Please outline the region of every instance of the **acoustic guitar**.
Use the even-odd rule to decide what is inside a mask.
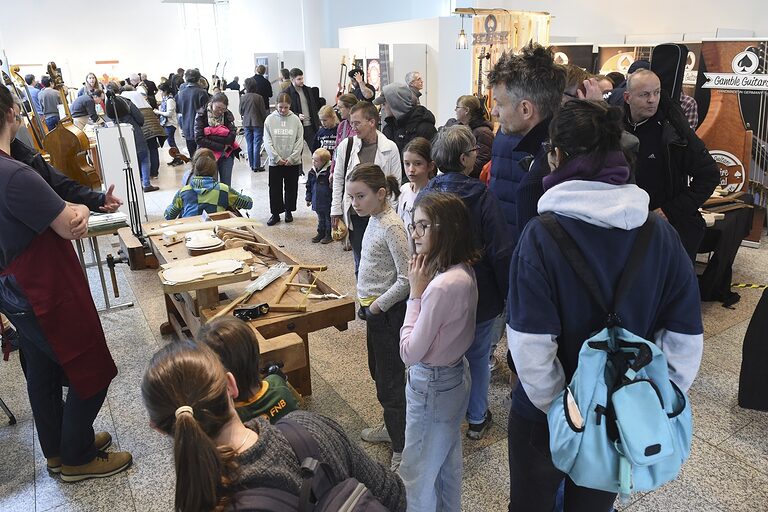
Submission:
[[[93,165],[88,162],[87,155],[90,154],[91,148],[89,140],[85,133],[73,124],[65,92],[65,87],[60,70],[53,61],[48,66],[48,73],[51,79],[52,86],[59,92],[66,115],[55,128],[46,135],[43,144],[44,148],[51,158],[51,165],[69,177],[85,186],[95,189],[102,189],[102,181],[99,173]]]

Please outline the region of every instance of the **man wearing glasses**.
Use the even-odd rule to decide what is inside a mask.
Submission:
[[[676,230],[687,253],[694,260],[698,246],[704,234],[705,224],[698,210],[719,183],[719,169],[703,143],[691,128],[680,107],[661,92],[661,85],[658,76],[650,70],[641,70],[630,75],[624,95],[625,105],[625,129],[641,140],[636,165],[636,183],[650,195],[650,209],[669,221]]]
[[[411,90],[414,99],[413,104],[416,105],[420,105],[420,100],[419,99],[422,94],[422,90],[424,87],[424,82],[422,77],[418,71],[410,71],[405,76],[405,82]]]

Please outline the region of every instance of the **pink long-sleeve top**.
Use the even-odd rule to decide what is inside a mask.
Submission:
[[[400,356],[407,367],[419,362],[434,366],[453,366],[462,358],[474,339],[475,324],[478,295],[476,280],[472,268],[464,264],[457,264],[434,277],[419,299],[408,300],[404,323],[400,332]]]

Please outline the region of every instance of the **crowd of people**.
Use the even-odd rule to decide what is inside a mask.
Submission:
[[[505,53],[487,74],[493,110],[474,94],[457,97],[454,119],[438,129],[434,115],[419,100],[425,82],[416,71],[376,92],[360,70],[352,70],[350,90],[327,106],[297,68],[287,71],[275,95],[261,65],[244,83],[240,104],[247,148],[241,153],[227,96],[220,91],[210,94],[196,69],[179,70],[156,87],[143,75],[132,75],[126,83],[101,85],[90,73],[80,96],[103,102],[106,116],[134,125],[144,191],[153,191],[159,148],[181,128],[193,169],[164,214],[169,219],[225,209],[251,209],[252,199],[231,189],[234,160],[246,155],[252,172],[268,171],[270,225],[294,220],[304,148],[312,152],[312,168],[307,170],[305,202],[319,218],[313,243],[331,244],[336,234],[345,234],[353,255],[359,318],[365,322],[369,369],[384,421],[359,433],[364,442],[389,444],[392,451],[389,468],[375,464],[333,420],[298,410],[302,403],[281,374],[261,378],[257,340],[245,323],[232,317],[207,324],[194,342],[174,342],[156,353],[142,382],[142,393],[153,427],[175,439],[177,510],[210,510],[238,503],[244,490],[263,486],[300,494],[302,469],[277,421],[291,420],[308,430],[336,479],[357,478],[390,510],[428,511],[461,509],[462,423],[470,440],[482,440],[494,422],[487,400],[496,344],[506,332],[508,364],[516,376],[508,424],[510,511],[611,510],[617,493],[581,487],[551,461],[546,412],[575,373],[582,341],[601,326],[602,312],[548,234],[541,216],[553,217],[581,251],[610,298],[641,226],[651,230],[647,256],[637,272],[643,284],[616,311],[626,328],[656,342],[668,357],[671,379],[684,392],[692,385],[701,359],[703,332],[697,283],[692,263],[705,228],[698,209],[719,182],[719,169],[696,134],[679,98],[668,98],[657,75],[640,63],[626,76],[593,76],[576,67],[556,65],[550,49],[531,43],[516,54]],[[76,391],[65,404],[54,403],[56,376],[46,376],[61,346],[22,316],[28,301],[23,261],[29,251],[78,236],[80,211],[62,200],[73,201],[11,145],[19,122],[18,105],[3,91],[0,100],[0,278],[0,307],[23,336],[29,378],[46,381],[29,394],[36,420],[53,410],[73,426],[37,422],[49,469],[71,480],[112,475],[130,465],[130,454],[104,452],[108,434],[94,433],[90,426],[116,370],[107,363],[97,379],[82,380],[84,368],[65,364],[62,370]],[[91,198],[90,208],[110,208],[118,199],[108,196]],[[35,100],[48,123],[46,85]],[[103,362],[112,362],[101,333],[96,344]],[[35,197],[35,212],[24,206],[24,197]],[[85,99],[77,110],[93,115]],[[241,90],[237,78],[226,87]],[[89,411],[75,420],[72,411]]]

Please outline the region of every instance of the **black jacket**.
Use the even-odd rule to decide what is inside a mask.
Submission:
[[[704,144],[690,127],[679,105],[662,95],[657,114],[648,122],[659,122],[662,127],[662,146],[666,148],[665,162],[667,167],[668,186],[670,191],[669,198],[661,207],[667,217],[673,225],[692,219],[701,219],[698,210],[709,197],[719,182],[719,168]],[[627,122],[626,130],[634,134],[633,126]],[[629,116],[629,105],[624,108]],[[641,162],[638,162],[638,171],[640,171]],[[640,145],[644,144],[641,138]]]
[[[51,187],[61,198],[68,202],[86,205],[91,211],[100,212],[99,208],[104,205],[105,194],[91,189],[68,177],[45,161],[41,155],[32,148],[15,138],[11,143],[11,157],[16,160],[25,164],[34,169]]]
[[[181,124],[183,135],[185,139],[192,139],[197,138],[195,134],[195,120],[196,112],[202,107],[207,105],[209,97],[206,91],[196,84],[184,83],[179,89],[179,93],[175,96],[177,113],[182,115]]]
[[[301,109],[301,103],[298,91],[296,89],[292,83],[286,90],[285,92],[289,94],[291,98],[291,110],[297,115],[301,113],[310,118],[311,125],[314,131],[318,130],[320,126],[318,113],[320,106],[319,96],[314,93],[313,89],[305,84],[302,89],[306,96],[310,112],[308,113],[303,113]]]
[[[194,123],[194,130],[195,140],[198,146],[202,148],[207,148],[219,152],[223,152],[226,146],[232,146],[235,141],[237,130],[234,124],[234,116],[228,109],[224,115],[224,125],[229,129],[229,133],[226,137],[211,135],[205,135],[204,129],[209,126],[208,120],[207,105],[205,105],[197,111]],[[235,150],[232,155],[238,157],[240,150]]]
[[[419,104],[398,119],[391,117],[386,118],[386,125],[383,130],[385,136],[396,143],[401,153],[407,144],[413,139],[417,137],[423,137],[431,141],[437,132],[435,125],[435,116],[425,107]]]
[[[264,99],[265,105],[268,109],[269,107],[270,99],[273,95],[273,91],[272,86],[268,79],[261,75],[256,74],[252,77],[256,82],[257,93]]]
[[[479,179],[483,166],[491,159],[492,149],[494,138],[493,127],[491,123],[483,118],[470,121],[469,126],[477,141],[478,149],[476,161],[473,170],[469,176]]]

